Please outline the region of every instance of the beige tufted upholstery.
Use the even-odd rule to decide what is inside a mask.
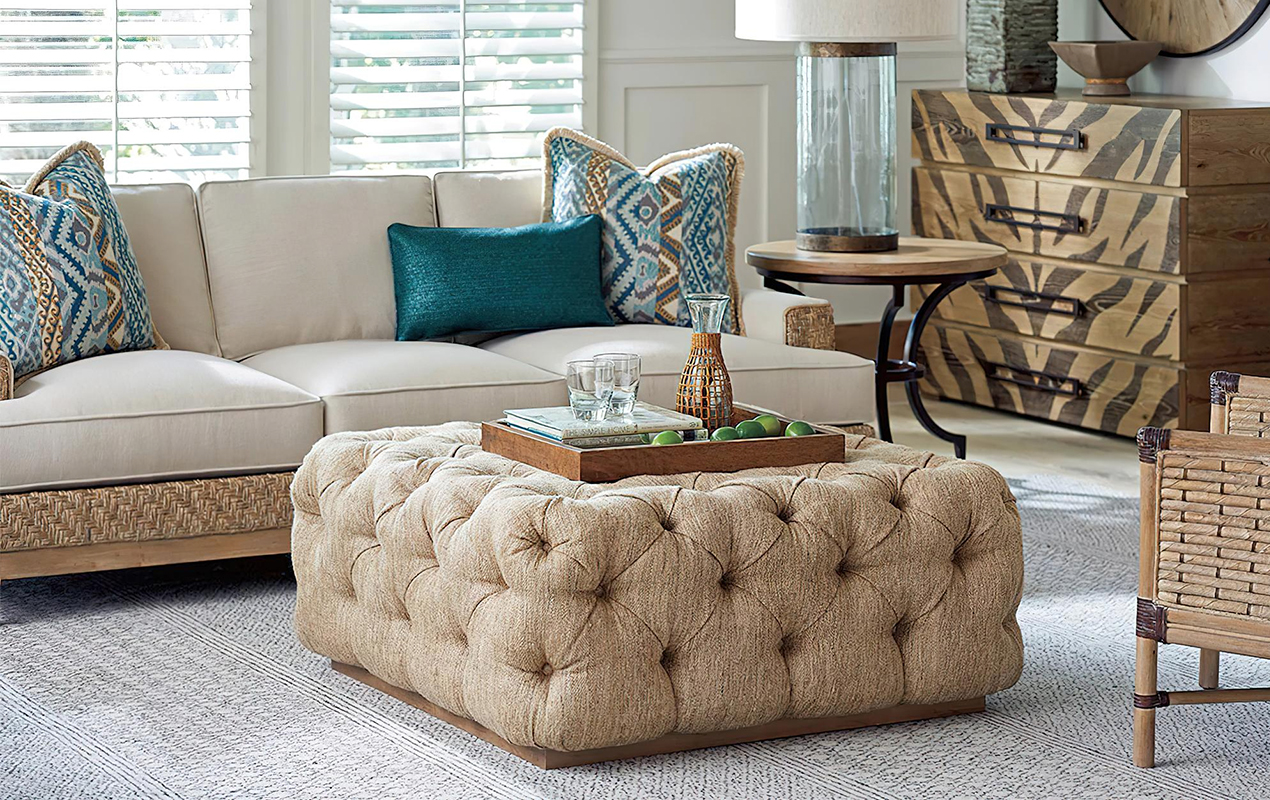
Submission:
[[[1012,686],[1021,672],[1022,642],[1015,618],[1022,582],[1021,526],[1005,480],[989,468],[848,435],[849,463],[713,474],[634,478],[603,486],[574,482],[480,451],[478,427],[457,422],[446,426],[338,434],[319,441],[294,479],[293,557],[298,584],[296,628],[305,646],[338,662],[350,663],[489,728],[514,744],[569,751],[763,724],[780,718],[844,715],[903,704],[937,703],[977,697]]]

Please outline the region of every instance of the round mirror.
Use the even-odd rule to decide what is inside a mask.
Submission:
[[[1134,40],[1163,42],[1163,55],[1178,57],[1193,56],[1212,52],[1228,45],[1248,32],[1269,4],[1269,0],[1100,0],[1103,7],[1125,34]]]

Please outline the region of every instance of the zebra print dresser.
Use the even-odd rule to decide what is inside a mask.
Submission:
[[[912,128],[912,225],[916,235],[997,243],[1011,251],[1011,263],[992,278],[959,288],[942,303],[921,338],[925,393],[1122,435],[1134,435],[1141,426],[1208,429],[1208,374],[1217,369],[1270,375],[1270,105],[1187,97],[1084,98],[1076,91],[1054,95],[1003,95],[947,90],[917,90],[913,97]],[[920,287],[915,304],[933,287]]]

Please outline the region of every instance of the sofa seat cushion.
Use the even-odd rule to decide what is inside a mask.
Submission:
[[[325,432],[372,430],[390,426],[435,424],[452,420],[479,421],[498,418],[505,409],[566,403],[564,380],[558,375],[497,354],[465,345],[437,342],[406,342],[375,340],[350,340],[291,346],[268,351],[246,360],[244,364],[320,396],[325,404]]]
[[[10,492],[288,470],[297,466],[321,433],[321,400],[305,391],[236,363],[200,353],[152,350],[105,355],[70,363],[36,375],[18,387],[14,398],[0,403],[0,492]]]
[[[772,409],[791,417],[822,423],[871,421],[873,417],[873,362],[848,353],[792,347],[724,333],[721,344],[737,402]],[[635,352],[642,356],[641,400],[673,408],[679,379],[689,350],[691,329],[657,325],[619,325],[613,328],[570,328],[501,337],[481,345],[487,351],[521,361],[541,369],[563,375],[565,362],[607,352]]]

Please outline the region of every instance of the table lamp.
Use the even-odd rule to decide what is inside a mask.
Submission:
[[[959,24],[958,5],[951,0],[736,0],[735,34],[740,39],[799,42],[797,65],[797,248],[806,250],[857,252],[895,250],[899,244],[895,220],[897,123],[896,98],[896,41],[956,38]]]

